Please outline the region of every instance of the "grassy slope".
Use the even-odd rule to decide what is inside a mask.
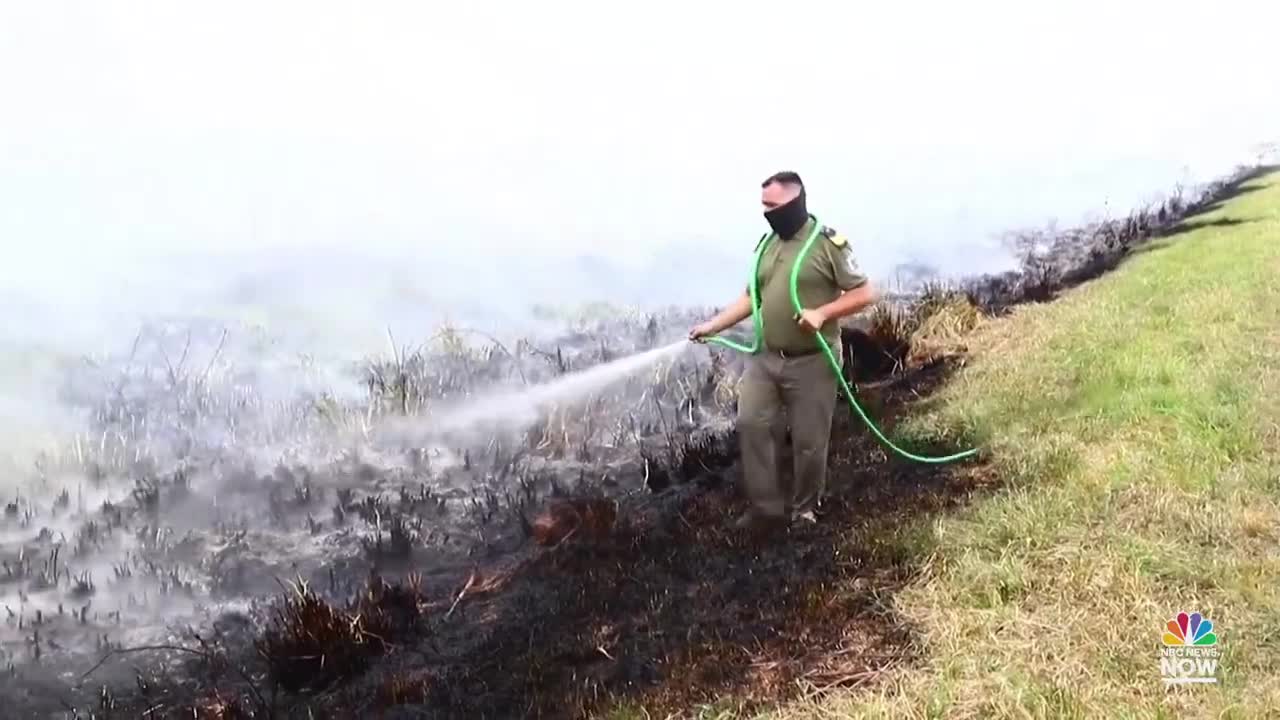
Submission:
[[[1194,224],[1231,217],[1245,224],[1201,227],[1152,246],[1116,271],[1049,304],[1027,307],[978,331],[972,363],[913,422],[915,433],[963,435],[989,448],[1006,486],[958,514],[899,533],[927,559],[921,579],[897,597],[900,611],[920,624],[927,639],[928,667],[905,671],[876,689],[796,704],[772,713],[776,717],[1257,717],[1280,713],[1280,275],[1280,174],[1253,182],[1247,192]],[[1163,626],[1178,610],[1200,611],[1214,621],[1223,653],[1218,686],[1186,686],[1166,692],[1157,669]]]

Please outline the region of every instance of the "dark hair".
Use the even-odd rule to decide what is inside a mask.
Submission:
[[[770,176],[764,180],[761,186],[762,188],[767,187],[774,183],[799,185],[802,189],[804,186],[800,177],[796,172],[790,171],[780,171]]]

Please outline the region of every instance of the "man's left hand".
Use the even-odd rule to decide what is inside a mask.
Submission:
[[[817,332],[824,325],[828,322],[828,317],[820,310],[812,309],[802,311],[798,318],[798,324],[812,332]]]

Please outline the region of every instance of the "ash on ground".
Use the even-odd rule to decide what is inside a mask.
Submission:
[[[853,418],[838,412],[833,432],[831,502],[823,522],[794,529],[787,541],[761,547],[727,530],[726,521],[744,506],[736,490],[735,385],[743,359],[713,347],[695,347],[566,403],[541,406],[536,417],[469,428],[432,428],[433,413],[478,397],[540,384],[675,341],[710,311],[671,310],[586,321],[552,340],[504,342],[457,328],[342,372],[306,357],[280,364],[267,337],[188,320],[145,328],[126,355],[78,365],[67,376],[62,399],[85,413],[86,430],[40,460],[0,507],[0,697],[7,717],[123,718],[410,717],[583,717],[607,703],[635,698],[655,707],[679,708],[729,694],[755,701],[775,700],[802,686],[824,689],[872,683],[891,668],[918,660],[920,644],[910,623],[896,615],[887,599],[917,572],[915,544],[898,532],[912,517],[945,511],[995,484],[979,463],[958,467],[908,465],[886,454]],[[1246,168],[1190,197],[1179,195],[1121,219],[1052,235],[1026,234],[1023,272],[979,279],[908,303],[844,334],[850,374],[887,432],[903,409],[944,380],[957,363],[947,352],[913,355],[909,335],[940,323],[922,322],[921,309],[961,304],[993,314],[1096,276],[1153,239],[1175,235],[1188,219],[1241,192],[1267,168]]]
[[[692,349],[541,411],[525,422],[432,433],[432,410],[500,389],[513,393],[673,341],[700,317],[691,311],[609,318],[543,343],[523,340],[511,346],[446,330],[421,348],[397,348],[391,356],[350,368],[349,379],[363,385],[363,398],[293,382],[293,393],[279,393],[274,376],[226,360],[245,337],[213,325],[159,326],[144,329],[127,356],[80,367],[68,377],[63,397],[86,412],[90,426],[60,453],[43,456],[0,515],[0,600],[7,616],[0,628],[0,666],[8,672],[6,695],[21,695],[39,711],[63,712],[79,690],[112,680],[113,666],[94,667],[109,650],[161,645],[182,646],[238,628],[245,633],[268,613],[265,601],[300,581],[338,603],[358,593],[371,574],[403,575],[413,570],[435,588],[455,587],[477,566],[517,558],[538,540],[533,521],[552,498],[619,498],[668,486],[683,457],[722,434],[732,414],[736,357]],[[415,418],[414,445],[403,434],[378,432]]]

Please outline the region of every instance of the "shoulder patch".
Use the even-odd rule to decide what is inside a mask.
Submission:
[[[847,244],[847,239],[833,228],[829,227],[824,227],[822,233],[832,244],[839,248],[844,248]]]

